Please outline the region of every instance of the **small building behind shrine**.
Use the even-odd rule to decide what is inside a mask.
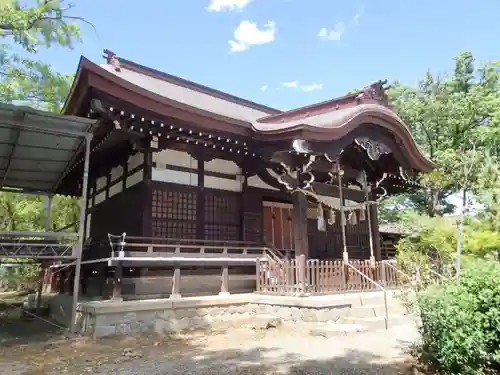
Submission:
[[[106,63],[98,65],[82,56],[72,90],[63,111],[67,114],[89,117],[98,120],[92,143],[85,231],[87,240],[83,255],[82,290],[89,295],[140,296],[167,296],[173,293],[172,284],[181,283],[182,295],[219,293],[221,277],[230,281],[224,292],[255,291],[255,263],[257,258],[290,259],[303,255],[307,259],[332,260],[367,259],[380,260],[387,256],[381,249],[376,204],[386,196],[418,187],[417,175],[433,169],[433,164],[420,151],[406,126],[390,107],[385,91],[385,82],[377,82],[356,93],[285,112],[256,103],[152,69],[119,57],[111,51],[105,51]],[[83,154],[74,160],[69,172],[61,182],[58,193],[78,195],[81,191]],[[65,274],[62,279],[72,279],[70,266]],[[66,290],[62,280],[58,289]]]

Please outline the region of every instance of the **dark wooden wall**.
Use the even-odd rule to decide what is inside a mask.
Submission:
[[[202,239],[218,241],[238,241],[242,239],[241,218],[241,211],[242,201],[240,193],[206,188],[202,190],[197,187],[158,182],[154,182],[152,186],[152,211],[151,224],[153,237],[169,238]],[[202,236],[196,235],[201,231],[196,228],[202,228]],[[199,200],[203,200],[201,206]],[[202,212],[198,212],[201,207]]]
[[[332,225],[327,225],[326,232],[318,231],[317,224],[317,220],[312,218],[308,219],[309,244],[310,248],[310,257],[316,259],[342,259],[343,250],[340,212],[336,212],[336,222]],[[360,221],[358,219],[357,224],[353,225],[346,221],[345,231],[346,229],[346,240],[349,256],[354,259],[368,259],[370,255],[369,246],[368,220]]]

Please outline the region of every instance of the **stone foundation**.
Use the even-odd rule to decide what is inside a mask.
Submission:
[[[96,338],[117,335],[127,335],[141,333],[150,333],[165,334],[187,330],[208,329],[227,329],[233,327],[245,325],[252,325],[265,326],[267,321],[275,320],[284,321],[317,322],[335,322],[347,315],[351,306],[337,303],[326,306],[298,306],[290,303],[272,304],[261,301],[257,297],[248,296],[232,296],[222,297],[218,296],[185,298],[178,300],[163,299],[159,300],[127,301],[122,302],[110,301],[96,301],[79,304],[79,323],[82,333],[92,336]]]

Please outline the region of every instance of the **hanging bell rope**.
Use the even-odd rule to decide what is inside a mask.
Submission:
[[[335,210],[330,208],[329,211],[329,215],[328,224],[333,225],[335,224],[336,220],[336,215]]]
[[[326,225],[324,215],[324,211],[321,203],[318,204],[317,213],[317,225],[318,231],[326,231]]]
[[[353,205],[347,206],[338,205],[332,204],[325,200],[321,198],[321,196],[315,193],[308,190],[300,189],[299,188],[292,191],[292,193],[301,193],[307,196],[313,197],[316,201],[320,203],[324,206],[331,209],[337,210],[352,211],[368,207],[370,205],[379,203],[380,202],[366,200],[367,201]]]
[[[362,208],[361,210],[360,208],[359,216],[359,220],[360,222],[364,222],[366,219],[366,213],[364,208]]]
[[[350,225],[356,225],[357,223],[357,218],[356,211],[353,211],[349,213],[349,217],[348,220]]]

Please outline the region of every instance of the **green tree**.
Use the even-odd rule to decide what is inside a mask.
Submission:
[[[79,18],[70,15],[71,5],[65,5],[65,1],[55,0],[38,0],[25,6],[19,0],[1,0],[0,5],[0,37],[2,42],[0,46],[0,102],[7,103],[22,103],[52,111],[59,111],[69,92],[73,76],[57,73],[48,64],[33,58],[39,49],[50,47],[56,44],[63,47],[71,48],[73,44],[81,40]],[[13,48],[14,44],[24,50],[24,54],[14,53]]]
[[[498,62],[493,62],[480,69],[475,68],[473,55],[467,51],[456,56],[454,73],[442,78],[428,72],[417,88],[412,88],[395,83],[389,93],[391,102],[400,116],[409,127],[419,146],[439,166],[436,170],[422,178],[422,183],[427,189],[407,197],[420,212],[426,212],[430,217],[448,212],[451,207],[445,202],[450,195],[459,191],[477,192],[492,183],[492,176],[489,169],[484,169],[482,160],[496,154],[500,146],[499,138],[500,124],[500,75]],[[464,172],[463,166],[465,160],[470,168]],[[466,171],[467,178],[463,177]]]
[[[81,18],[70,15],[72,6],[61,0],[40,0],[22,3],[18,0],[0,0],[0,103],[23,104],[55,112],[60,111],[69,92],[74,76],[61,74],[53,70],[50,65],[35,58],[40,48],[48,48],[54,45],[70,48],[76,43],[81,41],[80,24]],[[46,213],[44,206],[45,197],[29,196],[4,192],[0,192],[0,230],[19,231],[36,231],[45,229]],[[78,220],[78,208],[77,199],[66,197],[54,197],[53,206],[53,229],[61,228]],[[23,266],[21,276],[29,282],[39,276],[38,267],[31,265]],[[13,52],[21,47],[21,53]]]

